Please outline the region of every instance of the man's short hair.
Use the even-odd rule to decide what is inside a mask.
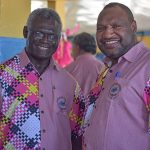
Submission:
[[[108,9],[106,8],[119,7],[126,12],[127,15],[130,22],[131,22],[135,19],[134,18],[132,11],[125,5],[120,3],[114,2],[112,2],[108,4],[104,7],[100,14],[104,11],[103,10]]]
[[[80,49],[86,52],[88,52],[94,54],[96,53],[96,42],[94,36],[93,36],[90,34],[85,32],[81,32],[83,33],[78,34],[74,37],[73,42],[74,44],[79,46]]]

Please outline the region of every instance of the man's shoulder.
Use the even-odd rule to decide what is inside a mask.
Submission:
[[[144,75],[146,76],[146,73],[149,77],[150,75],[150,68],[149,70],[150,64],[150,49],[146,47],[139,53],[139,55],[137,57],[136,62],[135,62],[137,66],[138,67],[134,67],[139,69],[139,73],[144,71]]]
[[[54,80],[57,87],[63,91],[67,91],[65,92],[71,91],[69,92],[73,94],[76,88],[77,84],[77,82],[73,76],[67,71],[63,68],[60,68],[59,71],[55,71],[54,73],[55,73],[53,77],[53,81]]]
[[[90,69],[91,71],[96,69],[97,70],[98,69],[99,71],[102,67],[103,65],[104,67],[104,63],[100,60],[99,60],[94,56],[93,56],[89,58],[82,63],[84,69],[85,66],[87,70],[89,67],[89,71]]]
[[[141,59],[143,59],[143,61],[150,62],[150,48],[146,47],[144,47],[143,52],[142,50],[140,55]]]
[[[101,60],[97,59],[95,55],[91,55],[84,60],[84,64],[88,64],[95,65],[100,66],[98,65],[103,65],[103,62]],[[81,59],[81,61],[82,61],[82,60]]]
[[[103,62],[98,60],[93,56],[91,57],[87,57],[87,58],[83,60],[81,59],[77,59],[77,60],[73,62],[65,68],[68,72],[69,72],[74,76],[76,76],[77,73],[78,75],[81,74],[81,75],[86,73],[89,72],[93,72],[97,71],[96,72],[101,69],[104,65],[104,64]]]
[[[74,61],[72,62],[65,67],[63,68],[66,70],[71,73],[73,72],[74,68],[78,67],[79,65],[78,66],[78,61]]]
[[[75,80],[73,76],[64,68],[61,68],[60,73],[62,75],[69,79],[74,81]]]
[[[60,78],[65,80],[69,80],[71,82],[76,82],[74,77],[65,69],[67,68],[63,68],[57,64],[57,69],[58,69],[57,73]]]
[[[16,62],[17,64],[19,59],[17,55],[13,56],[13,57],[9,59],[4,61],[5,62],[0,63],[0,66],[7,66],[15,62]]]
[[[0,64],[0,75],[1,77],[4,71],[5,73],[6,69],[7,71],[12,69],[12,70],[17,67],[19,63],[19,59],[17,55],[15,55],[15,56],[7,60]]]

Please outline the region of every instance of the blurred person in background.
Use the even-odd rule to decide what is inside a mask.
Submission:
[[[99,73],[103,65],[103,63],[95,58],[96,50],[96,42],[94,36],[91,35],[91,34],[84,32],[81,33],[76,35],[73,39],[73,44],[72,55],[74,59],[74,60],[72,63],[65,67],[65,68],[69,73],[73,75],[78,82],[81,88],[85,95],[87,94],[95,83]]]

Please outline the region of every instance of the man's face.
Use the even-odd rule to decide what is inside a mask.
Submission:
[[[38,18],[34,19],[30,28],[28,26],[27,28],[28,32],[27,33],[27,37],[26,50],[28,54],[29,55],[33,58],[37,60],[49,59],[56,50],[57,49],[60,38],[60,32],[62,31],[59,31],[57,22],[51,19],[48,20],[41,18],[36,17]]]
[[[80,52],[79,46],[74,43],[73,43],[72,47],[72,51],[71,56],[72,56],[74,60],[79,56],[79,52]]]
[[[125,11],[118,7],[115,7],[111,8],[105,8],[99,16],[97,23],[97,28],[96,37],[98,46],[101,51],[107,56],[112,59],[117,59],[127,52],[135,43],[136,42],[135,37],[136,27],[136,23],[137,22],[133,21],[132,22],[128,20],[128,17]]]

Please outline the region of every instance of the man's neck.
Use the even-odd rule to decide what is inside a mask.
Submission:
[[[40,75],[45,71],[48,66],[50,62],[50,59],[40,60],[41,59],[36,59],[30,56],[28,56],[31,62],[37,70]]]

